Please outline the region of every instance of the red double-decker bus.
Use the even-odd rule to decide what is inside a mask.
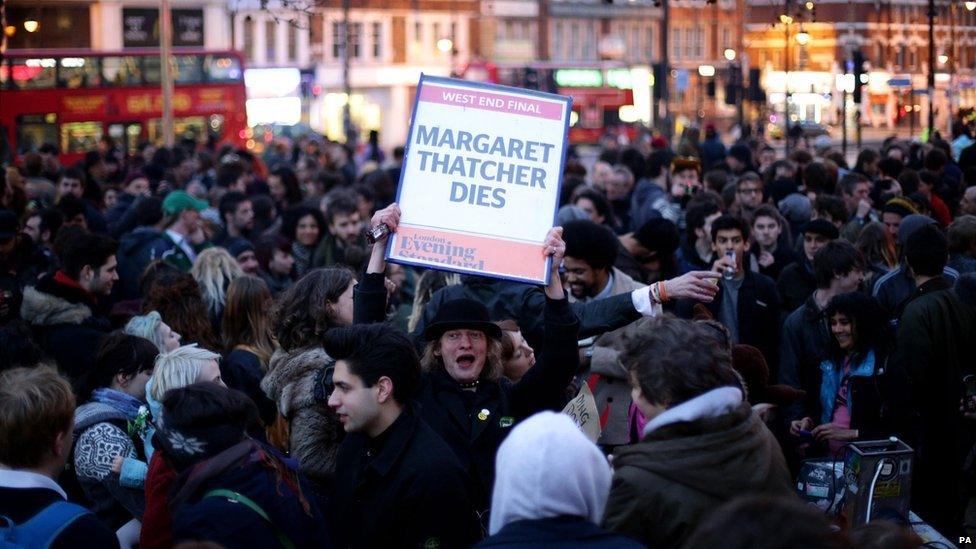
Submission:
[[[161,64],[158,50],[141,50],[114,52],[34,50],[26,51],[9,50],[0,62],[0,140],[7,140],[7,150],[19,155],[36,149],[46,142],[58,146],[63,162],[74,162],[96,146],[102,136],[109,135],[122,148],[131,153],[141,141],[162,142],[162,121]],[[244,143],[246,135],[245,92],[242,57],[236,52],[187,50],[176,49],[171,59],[174,82],[173,106],[176,137],[203,140],[213,137],[219,142]]]

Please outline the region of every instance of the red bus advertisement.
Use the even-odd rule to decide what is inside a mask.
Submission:
[[[161,65],[158,50],[141,50],[118,53],[83,51],[9,50],[0,62],[0,140],[6,140],[6,147],[0,146],[18,156],[37,149],[44,143],[56,144],[63,162],[70,163],[81,159],[85,152],[95,149],[99,140],[107,134],[126,152],[132,152],[141,141],[158,142],[162,140],[162,95],[160,87]],[[212,52],[177,49],[172,56],[174,129],[177,139],[186,138],[203,141],[209,138],[243,145],[246,133],[245,90],[242,58],[238,53],[226,51]]]

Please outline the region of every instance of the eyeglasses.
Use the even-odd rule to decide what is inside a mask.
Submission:
[[[761,194],[762,190],[758,188],[743,188],[745,189],[740,189],[737,191],[739,194],[750,195]]]

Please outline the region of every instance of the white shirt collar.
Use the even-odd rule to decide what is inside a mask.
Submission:
[[[51,478],[40,474],[28,471],[9,469],[0,466],[0,487],[19,489],[24,489],[39,488],[53,490],[66,500],[68,499],[64,490]]]

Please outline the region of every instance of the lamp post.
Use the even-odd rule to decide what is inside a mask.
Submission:
[[[784,25],[784,124],[784,138],[786,155],[788,156],[790,152],[790,142],[789,135],[790,127],[789,106],[791,95],[789,79],[790,65],[790,26],[794,19],[789,15],[790,11],[790,0],[785,0],[785,9],[784,13],[780,15],[780,20]]]
[[[730,91],[734,91],[736,100],[737,122],[741,131],[745,131],[744,124],[744,107],[745,97],[742,73],[742,64],[736,61],[737,53],[735,49],[727,48],[723,51],[725,59],[729,62],[729,76]]]
[[[706,77],[713,77],[715,74],[715,67],[711,65],[702,65],[698,67],[699,79],[698,110],[699,128],[702,128],[704,119],[704,82]]]

